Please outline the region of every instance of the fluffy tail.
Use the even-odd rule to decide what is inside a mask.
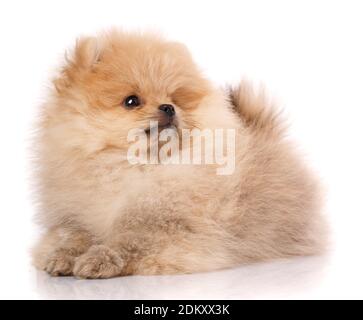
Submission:
[[[229,88],[229,98],[234,109],[240,116],[245,125],[255,133],[268,134],[280,134],[283,130],[282,122],[279,116],[279,114],[266,97],[264,90],[255,91],[252,85],[242,81],[236,88]]]

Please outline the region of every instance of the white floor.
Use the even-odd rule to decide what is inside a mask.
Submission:
[[[319,258],[311,259],[298,259],[294,261],[290,261],[261,265],[242,267],[231,270],[201,274],[176,276],[167,276],[145,277],[141,276],[120,278],[105,281],[101,280],[91,281],[75,280],[71,278],[51,278],[41,272],[35,274],[33,279],[36,292],[41,298],[65,298],[78,299],[82,298],[121,299],[240,299],[263,298],[282,298],[311,296],[311,292],[315,297],[320,294],[316,289],[318,283],[326,280],[322,275],[326,269],[323,259]]]
[[[1,290],[0,298],[51,299],[362,299],[363,280],[361,275],[362,265],[348,260],[341,264],[335,256],[300,258],[284,261],[241,267],[223,271],[191,275],[169,276],[133,276],[104,280],[78,280],[70,277],[52,278],[45,273],[28,268],[25,281],[19,282],[16,274],[8,274],[5,280],[5,285],[11,292]],[[25,278],[23,273],[20,278]]]
[[[145,277],[141,276],[120,278],[105,281],[101,280],[90,281],[61,278],[52,278],[41,272],[33,274],[32,284],[36,293],[40,298],[60,299],[243,299],[266,298],[316,298],[324,296],[337,297],[344,296],[337,293],[329,292],[333,282],[327,285],[330,276],[322,258],[309,259],[297,259],[293,261],[278,262],[269,264],[243,267],[225,271],[191,275]]]

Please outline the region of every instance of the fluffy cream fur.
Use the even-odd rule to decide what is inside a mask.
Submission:
[[[231,267],[239,264],[296,255],[308,255],[318,253],[322,247],[322,224],[319,209],[319,192],[316,182],[284,137],[284,131],[277,116],[262,96],[253,92],[246,83],[228,92],[216,88],[201,75],[184,46],[150,34],[130,34],[113,31],[94,38],[81,38],[54,82],[54,89],[43,109],[39,128],[37,161],[40,208],[39,222],[47,230],[32,252],[35,266],[54,275],[72,275],[83,278],[105,278],[133,274],[165,274],[198,272]],[[145,128],[151,119],[160,120],[156,109],[163,103],[171,103],[175,106],[179,128],[233,128],[237,130],[236,171],[231,175],[217,176],[213,165],[198,166],[152,165],[131,165],[124,159],[128,145],[126,137],[129,130],[136,127]],[[122,106],[122,102],[129,94],[137,94],[142,100],[142,107],[130,111]]]

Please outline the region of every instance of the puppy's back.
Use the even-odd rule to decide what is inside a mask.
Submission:
[[[233,108],[240,117],[248,136],[248,146],[239,156],[238,162],[241,169],[241,191],[239,205],[240,221],[235,223],[236,231],[244,240],[244,255],[243,260],[252,261],[296,255],[302,255],[320,253],[326,246],[326,225],[321,213],[321,186],[312,171],[307,167],[302,158],[285,134],[286,128],[277,109],[273,107],[266,97],[263,91],[257,92],[247,82],[241,82],[239,87],[229,89],[229,97]]]

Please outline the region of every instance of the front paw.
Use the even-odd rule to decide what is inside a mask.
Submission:
[[[57,250],[48,258],[43,268],[48,273],[53,276],[67,276],[72,275],[72,271],[74,266],[75,256],[71,254],[69,254],[67,250]]]
[[[81,278],[97,279],[98,278],[109,278],[119,276],[121,275],[124,263],[121,257],[113,250],[106,246],[102,245],[94,245],[84,254],[77,258],[74,266],[73,271],[74,276]]]

